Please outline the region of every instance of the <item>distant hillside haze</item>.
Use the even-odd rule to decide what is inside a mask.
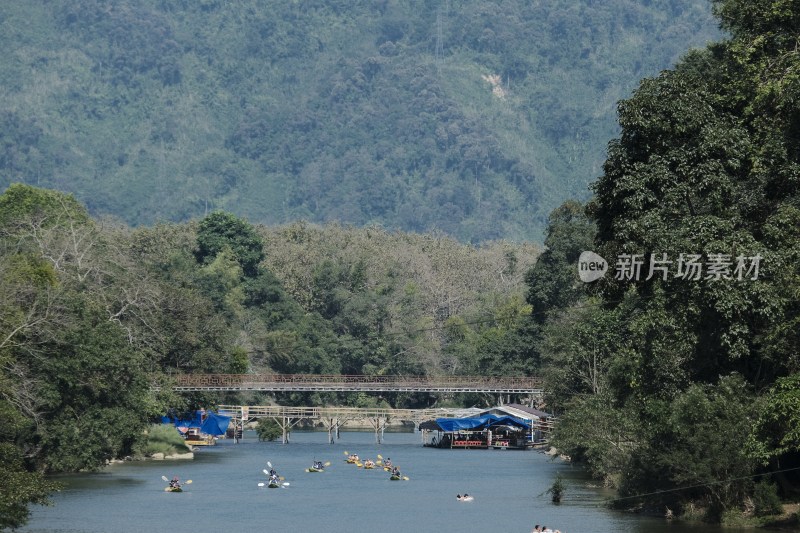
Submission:
[[[390,1],[348,0],[285,2],[194,0],[32,0],[0,4],[0,41],[5,52],[0,59],[0,192],[14,181],[73,193],[95,216],[109,214],[133,226],[199,218],[219,208],[258,224],[277,225],[299,220],[378,226],[410,232],[439,232],[472,244],[497,239],[541,241],[549,212],[568,198],[587,199],[589,185],[601,174],[608,142],[617,135],[616,102],[629,96],[640,80],[672,66],[686,51],[721,37],[707,0]]]

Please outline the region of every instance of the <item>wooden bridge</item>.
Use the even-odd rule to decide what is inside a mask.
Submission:
[[[249,422],[261,418],[271,418],[282,428],[282,440],[284,444],[288,443],[291,428],[304,420],[320,424],[328,431],[328,439],[331,444],[339,435],[340,428],[350,421],[367,421],[375,433],[376,443],[381,444],[383,435],[389,421],[412,422],[417,428],[421,422],[442,417],[451,417],[456,418],[476,415],[481,409],[471,408],[439,408],[415,409],[332,407],[299,407],[274,405],[266,406],[252,406],[218,405],[217,410],[218,414],[231,417],[235,432]],[[533,423],[534,427],[547,435],[553,428],[553,420],[541,420]]]
[[[455,393],[491,393],[542,396],[542,380],[538,377],[453,376],[386,376],[340,375],[278,374],[181,374],[173,377],[172,389],[177,392],[200,391],[255,391],[278,392],[432,392]]]

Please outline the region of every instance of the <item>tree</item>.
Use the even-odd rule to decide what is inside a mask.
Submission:
[[[789,376],[778,378],[771,388],[766,393],[758,406],[755,423],[752,428],[748,445],[751,456],[765,465],[783,456],[796,457],[800,454],[800,374],[795,373]]]
[[[650,401],[652,428],[642,434],[644,439],[632,452],[620,492],[623,497],[644,493],[643,502],[661,505],[665,499],[672,508],[687,500],[701,500],[710,521],[718,522],[725,510],[739,506],[752,489],[751,475],[755,472],[756,463],[747,454],[745,444],[749,434],[742,429],[751,425],[752,392],[740,375],[722,377],[716,385],[694,384],[678,394],[671,403]],[[659,490],[669,492],[653,496]]]
[[[550,214],[546,238],[544,243],[546,248],[532,268],[527,272],[525,280],[528,289],[527,302],[533,306],[533,319],[541,325],[546,321],[549,312],[562,310],[575,303],[585,296],[583,284],[577,277],[578,260],[582,252],[592,250],[595,231],[595,224],[587,215],[582,204],[573,200],[564,203]]]
[[[273,441],[281,437],[283,431],[280,425],[274,420],[270,419],[260,418],[256,427],[256,432],[260,441]]]
[[[619,103],[620,138],[610,142],[603,175],[595,184],[588,211],[597,224],[595,251],[605,258],[641,258],[642,275],[609,275],[586,288],[599,298],[600,314],[616,313],[621,336],[608,336],[613,329],[601,328],[585,346],[596,347],[609,338],[612,356],[604,375],[609,399],[631,416],[635,436],[615,468],[620,474],[622,495],[668,491],[647,500],[651,504],[699,499],[706,503],[710,518],[718,521],[725,509],[740,504],[752,489],[746,478],[756,470],[755,456],[764,461],[797,453],[785,421],[791,421],[791,395],[783,377],[798,372],[796,321],[798,285],[797,187],[800,168],[795,139],[797,130],[796,26],[798,11],[788,2],[718,0],[714,8],[732,38],[687,55],[674,69],[642,81],[632,97]],[[771,389],[766,403],[778,411],[777,418],[763,410],[750,443],[751,456],[745,455],[742,425],[749,425],[751,394],[776,381],[781,386]],[[721,276],[707,270],[693,277],[677,271],[693,253],[705,269],[719,261],[726,269]],[[579,451],[591,449],[574,430],[581,422],[565,415],[562,438]],[[553,354],[582,354],[580,349],[566,350],[558,346],[586,331],[578,321],[552,343]],[[574,404],[585,414],[587,401],[575,399]],[[669,265],[669,273],[647,267]],[[745,274],[739,267],[746,263],[752,268]]]
[[[45,505],[49,503],[48,495],[59,489],[60,485],[46,480],[40,472],[33,472],[25,467],[23,455],[17,447],[7,442],[0,442],[0,463],[4,464],[0,472],[0,530],[20,528],[26,524],[30,515],[29,504]]]
[[[197,235],[197,249],[195,253],[198,262],[205,264],[211,262],[225,249],[229,249],[235,259],[241,267],[244,276],[253,277],[257,275],[259,264],[264,257],[263,243],[251,225],[232,214],[218,211],[207,216],[200,223]]]

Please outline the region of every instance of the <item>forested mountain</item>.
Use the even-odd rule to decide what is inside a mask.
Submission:
[[[669,67],[687,50],[719,36],[707,0],[616,0],[488,1],[484,0],[398,1],[313,0],[298,2],[147,0],[34,0],[0,5],[0,92],[0,191],[16,181],[73,193],[94,215],[111,214],[134,226],[192,219],[220,208],[262,224],[335,221],[420,232],[439,230],[468,243],[493,239],[540,240],[550,211],[567,198],[586,199],[590,182],[600,173],[607,141],[617,134],[616,101],[627,96],[639,79]]]

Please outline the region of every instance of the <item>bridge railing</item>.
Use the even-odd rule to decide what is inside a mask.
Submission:
[[[314,419],[335,418],[349,419],[360,418],[381,418],[412,421],[446,417],[464,416],[466,410],[462,408],[395,409],[391,408],[322,407],[284,406],[276,405],[258,406],[219,405],[216,411],[220,414],[237,418],[281,417]]]
[[[334,386],[347,390],[367,390],[377,388],[429,389],[434,388],[451,389],[496,390],[519,391],[541,389],[543,380],[538,377],[455,376],[389,376],[343,375],[275,374],[180,374],[172,377],[176,388],[184,389],[205,388],[227,388],[227,389],[268,386],[280,390],[296,390],[300,388],[308,388]]]
[[[412,409],[340,407],[298,406],[265,405],[256,406],[228,405],[219,405],[216,410],[219,414],[243,421],[263,418],[284,419],[303,419],[317,421],[321,421],[329,427],[334,423],[330,419],[336,419],[336,424],[340,425],[352,420],[379,419],[404,421],[413,422],[416,426],[425,421],[432,420],[442,417],[460,418],[475,415],[474,410],[467,408],[434,408]],[[555,417],[531,421],[532,427],[546,434],[551,434],[556,422]],[[376,430],[380,424],[375,424]]]

